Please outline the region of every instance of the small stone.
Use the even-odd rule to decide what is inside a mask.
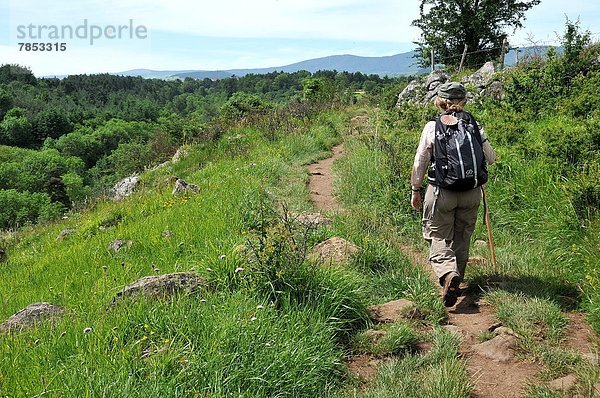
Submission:
[[[473,265],[485,265],[487,262],[486,258],[479,256],[473,256],[468,258],[468,264]]]
[[[476,247],[481,247],[479,248],[486,247],[487,247],[487,242],[483,240],[475,240],[474,244],[475,244]]]
[[[57,240],[61,240],[68,236],[73,234],[76,230],[71,228],[67,228],[69,229],[64,229],[61,231],[60,232],[56,239]]]
[[[179,148],[174,155],[171,160],[173,163],[177,163],[179,161],[183,158],[189,155],[189,151],[188,150],[183,148]]]
[[[177,195],[188,192],[194,193],[198,193],[199,189],[197,185],[191,184],[183,180],[178,178],[176,181],[174,189],[172,193],[173,195]]]
[[[494,333],[497,335],[506,335],[517,336],[517,334],[511,329],[507,327],[501,326],[494,330]]]
[[[452,334],[459,336],[463,336],[463,330],[459,327],[458,326],[449,324],[450,325],[447,325],[443,326],[443,328]]]
[[[508,361],[514,358],[517,345],[517,339],[515,336],[505,335],[498,335],[492,339],[473,346],[473,350],[479,355],[492,360],[502,362]]]
[[[600,358],[598,354],[598,353],[589,352],[582,355],[583,359],[593,365],[600,365]]]
[[[131,240],[126,240],[119,239],[115,240],[109,244],[109,250],[111,250],[115,253],[119,252],[123,247],[131,248],[129,247],[131,247],[133,243]]]
[[[17,332],[35,327],[39,323],[45,320],[55,320],[61,317],[65,314],[65,308],[45,302],[37,302],[30,305],[17,312],[0,325],[0,333],[11,332]]]
[[[370,306],[368,309],[370,315],[373,320],[384,323],[392,323],[402,318],[414,319],[419,313],[417,307],[412,301],[404,299],[400,299],[383,304]]]
[[[574,387],[577,382],[577,378],[574,374],[570,374],[568,375],[554,380],[549,383],[549,387],[555,390],[557,390],[568,391]]]

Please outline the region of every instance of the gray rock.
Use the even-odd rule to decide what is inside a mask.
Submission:
[[[172,193],[174,195],[179,195],[179,194],[191,192],[192,193],[198,193],[199,189],[197,185],[187,183],[187,182],[183,180],[178,178],[176,181],[174,189]]]
[[[177,163],[179,161],[183,158],[189,155],[189,150],[184,148],[179,148],[176,152],[172,158],[171,162],[173,163]]]
[[[407,319],[411,319],[420,318],[420,313],[416,306],[412,301],[404,299],[399,299],[383,304],[370,306],[368,309],[370,315],[373,320],[383,323],[392,323],[397,321],[402,318]]]
[[[133,243],[131,240],[126,240],[119,239],[115,240],[109,244],[109,250],[111,250],[115,253],[119,252],[123,247],[127,247],[127,248],[131,247]]]
[[[429,91],[435,91],[437,95],[437,88],[441,85],[445,83],[449,80],[450,76],[448,73],[438,70],[431,73],[427,78],[425,84],[425,88]]]
[[[424,90],[423,86],[418,79],[415,79],[410,82],[399,95],[396,106],[399,107],[405,102],[414,102],[418,101],[418,98]]]
[[[65,308],[45,302],[39,302],[30,305],[19,311],[7,319],[4,323],[0,324],[0,332],[4,333],[11,332],[16,332],[32,328],[41,322],[45,320],[53,321],[59,318],[65,314]]]
[[[497,101],[502,100],[504,97],[504,90],[501,82],[499,81],[493,81],[483,90],[482,95],[489,97]]]
[[[61,240],[68,236],[73,234],[77,230],[73,229],[69,228],[70,229],[64,229],[61,231],[60,232],[56,239],[57,240]]]
[[[205,291],[208,287],[207,283],[199,274],[188,272],[175,273],[152,276],[146,276],[132,283],[121,290],[112,301],[110,307],[114,306],[117,301],[125,297],[133,297],[142,296],[157,299],[164,298],[181,293],[188,293],[192,294],[204,289]]]
[[[514,358],[517,346],[517,338],[514,336],[501,334],[503,335],[498,335],[492,339],[473,346],[473,350],[479,355],[492,360],[502,362],[509,361]]]
[[[549,387],[555,390],[569,391],[577,384],[577,378],[574,374],[570,374],[563,377],[554,380],[549,383]]]
[[[483,89],[489,85],[495,74],[495,68],[493,62],[488,61],[477,71],[471,75],[467,76],[462,79],[462,83],[467,84],[471,84],[479,88]]]
[[[360,251],[360,248],[351,242],[339,237],[332,237],[322,242],[315,246],[309,255],[310,260],[323,263],[338,263],[338,264],[350,262],[355,254]]]
[[[109,197],[114,201],[119,201],[131,195],[134,191],[137,184],[139,180],[139,176],[135,175],[127,177],[117,183],[112,189],[109,194]]]

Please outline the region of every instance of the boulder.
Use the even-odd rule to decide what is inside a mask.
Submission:
[[[115,253],[119,252],[123,247],[127,247],[128,248],[132,246],[133,242],[129,240],[118,239],[113,241],[109,244],[109,250],[113,251]]]
[[[428,92],[434,91],[437,95],[437,90],[439,86],[445,83],[449,80],[450,76],[448,73],[438,70],[436,70],[429,74],[425,83],[425,87]]]
[[[511,335],[501,334],[490,340],[474,345],[473,350],[479,355],[492,360],[502,362],[511,361],[515,356],[517,345],[517,338]]]
[[[33,328],[39,323],[45,320],[56,320],[65,314],[65,308],[45,302],[39,302],[30,305],[19,311],[7,319],[4,323],[0,324],[0,332],[4,333],[24,330]]]
[[[404,299],[399,299],[383,304],[370,306],[368,309],[371,318],[375,321],[383,323],[392,323],[397,321],[402,318],[414,319],[419,317],[419,312],[415,305],[412,301]]]
[[[462,80],[462,84],[471,84],[480,89],[486,88],[491,82],[494,77],[495,73],[495,68],[493,62],[488,61],[477,71],[471,75],[465,76]]]
[[[351,261],[353,255],[360,251],[360,248],[354,244],[340,237],[332,237],[322,242],[315,246],[309,255],[310,260],[325,263],[325,262],[336,263],[346,263]]]
[[[121,180],[113,187],[109,193],[109,197],[114,201],[118,201],[123,199],[131,195],[134,191],[137,184],[139,180],[139,176],[135,175],[132,175]]]
[[[418,79],[415,79],[410,82],[398,96],[398,98],[396,106],[399,107],[405,102],[418,102],[418,97],[423,93],[424,89],[422,85]]]
[[[179,195],[179,194],[191,192],[192,193],[198,193],[198,186],[193,184],[190,184],[183,180],[178,178],[176,181],[174,189],[172,193],[174,195]]]
[[[147,276],[137,280],[127,286],[120,291],[111,302],[110,307],[114,306],[117,301],[125,297],[131,297],[142,296],[155,299],[165,298],[180,293],[194,293],[202,289],[209,288],[207,283],[199,274],[188,272],[182,272],[180,273],[175,273],[152,276]]]

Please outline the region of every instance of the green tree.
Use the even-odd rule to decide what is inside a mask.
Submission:
[[[467,65],[481,65],[486,61],[495,59],[500,55],[502,43],[507,36],[507,30],[521,28],[527,10],[540,3],[540,0],[421,0],[420,9],[420,18],[413,21],[412,25],[421,29],[421,39],[415,43],[418,47],[418,56],[423,66],[429,65],[430,51],[434,50],[436,61],[449,66],[457,66],[460,62],[460,56],[466,44],[469,52],[479,51],[468,56]]]

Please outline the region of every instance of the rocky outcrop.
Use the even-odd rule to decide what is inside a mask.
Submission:
[[[178,149],[172,158],[171,162],[173,163],[177,163],[178,162],[183,158],[189,155],[189,150],[183,147]]]
[[[422,76],[410,82],[404,90],[399,94],[396,106],[401,107],[404,103],[409,103],[426,105],[430,103],[435,99],[439,86],[449,81],[450,77],[448,73],[441,71],[435,71],[426,76]],[[463,78],[461,82],[464,84],[468,91],[467,98],[470,100],[474,100],[484,96],[490,96],[495,99],[502,99],[503,92],[501,83],[496,80],[496,75],[494,66],[492,62],[486,62],[479,70],[472,74]]]
[[[200,290],[208,288],[208,284],[202,277],[197,274],[189,272],[183,272],[181,273],[175,273],[152,276],[147,276],[135,281],[121,290],[111,302],[110,307],[114,306],[118,300],[127,297],[136,297],[141,296],[154,299],[164,298],[181,293],[194,293]]]
[[[114,201],[119,201],[131,195],[134,191],[139,180],[139,176],[135,175],[127,177],[120,181],[113,187],[109,193],[109,197]]]
[[[340,237],[332,237],[322,242],[315,246],[309,255],[310,260],[322,263],[336,263],[338,264],[347,263],[351,261],[353,255],[360,251],[360,248],[354,244]]]
[[[17,332],[35,327],[39,323],[46,320],[50,321],[55,320],[61,317],[65,314],[65,308],[45,302],[39,302],[30,305],[19,311],[6,320],[4,323],[0,324],[0,333]]]
[[[173,195],[177,195],[185,193],[198,193],[198,186],[193,184],[187,183],[187,182],[183,180],[178,178],[176,181],[174,189],[172,193]]]

